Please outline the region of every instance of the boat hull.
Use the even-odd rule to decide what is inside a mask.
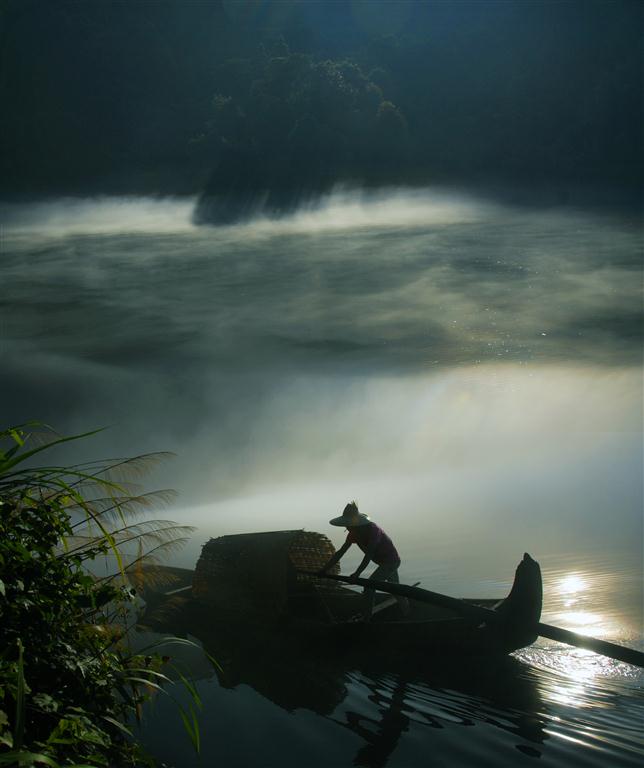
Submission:
[[[178,623],[186,631],[201,638],[218,636],[231,647],[242,647],[247,639],[264,647],[283,647],[318,658],[367,659],[375,663],[413,658],[424,662],[443,657],[466,656],[501,656],[531,644],[536,639],[542,601],[542,585],[539,565],[526,553],[516,570],[512,591],[505,600],[459,600],[415,587],[360,579],[359,585],[385,591],[409,601],[409,610],[403,616],[399,605],[387,595],[377,594],[376,610],[370,622],[362,621],[363,594],[341,582],[347,581],[338,575],[325,580],[311,575],[287,577],[286,582],[294,585],[281,602],[282,610],[278,613],[253,610],[249,601],[225,600],[215,604],[195,598],[194,588],[182,587],[180,599],[173,610],[165,612],[164,629],[175,631]],[[154,615],[148,615],[147,622],[154,622]],[[384,609],[383,602],[393,604]]]

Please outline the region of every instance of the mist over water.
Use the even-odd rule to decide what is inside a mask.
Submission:
[[[171,449],[178,456],[151,480],[180,490],[178,515],[201,526],[196,544],[223,531],[308,527],[317,531],[351,497],[391,529],[411,560],[431,550],[435,563],[467,546],[477,563],[475,542],[487,535],[487,547],[502,554],[508,574],[525,547],[544,553],[576,547],[637,552],[642,533],[641,224],[636,218],[580,210],[514,207],[456,192],[395,190],[368,193],[341,189],[290,217],[217,228],[192,225],[193,200],[114,199],[72,200],[2,207],[2,421],[10,424],[37,417],[68,433],[107,425],[111,428],[92,441],[93,456]]]
[[[262,217],[231,227],[193,226],[193,200],[116,199],[70,200],[2,207],[0,350],[3,424],[38,418],[69,434],[108,425],[108,430],[59,454],[62,462],[171,449],[177,455],[150,475],[146,488],[174,487],[180,494],[177,504],[159,515],[197,526],[197,533],[174,562],[191,569],[210,535],[301,527],[328,533],[337,547],[344,535],[326,523],[352,498],[391,534],[402,556],[401,580],[458,596],[504,597],[525,549],[540,561],[544,577],[544,621],[642,648],[642,227],[634,216],[577,209],[513,206],[463,193],[425,190],[366,193],[339,188],[327,199],[278,221]],[[392,767],[418,764],[428,745],[452,764],[491,763],[512,766],[541,757],[547,765],[636,765],[641,756],[641,675],[626,665],[542,640],[518,654],[520,661],[489,682],[479,667],[428,680],[357,672],[320,686],[322,699],[337,684],[339,697],[332,717],[319,718],[302,701],[294,719],[277,705],[282,685],[305,689],[315,702],[317,679],[296,668],[271,692],[209,685],[212,668],[191,660],[210,725],[204,732],[204,753],[240,766],[254,759],[232,734],[250,721],[277,755],[318,755],[321,733],[331,746],[320,752],[320,765],[329,765],[330,750],[344,763],[382,733],[386,750],[395,749]],[[160,702],[149,731],[153,753],[180,766],[192,765],[176,716]],[[342,563],[348,573],[360,558],[351,551]],[[371,722],[371,732],[352,725]]]
[[[98,197],[89,199],[77,198],[66,198],[29,203],[0,203],[0,217],[3,223],[3,232],[11,238],[24,236],[29,242],[39,237],[50,238],[77,235],[106,235],[124,233],[144,233],[155,234],[187,231],[191,229],[191,214],[194,204],[192,199],[121,197]]]

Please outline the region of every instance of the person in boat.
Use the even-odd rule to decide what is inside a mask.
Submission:
[[[345,542],[320,571],[321,576],[328,571],[340,560],[353,544],[357,544],[364,554],[363,559],[354,573],[350,575],[349,579],[357,579],[372,561],[376,564],[376,568],[371,575],[370,579],[399,583],[398,572],[401,562],[399,555],[392,541],[386,533],[365,514],[360,512],[355,500],[346,505],[341,516],[329,520],[331,525],[345,527],[348,532]],[[363,594],[363,618],[366,622],[370,621],[374,606],[375,590],[371,588],[365,588]],[[407,613],[409,609],[407,598],[397,598],[403,613]]]

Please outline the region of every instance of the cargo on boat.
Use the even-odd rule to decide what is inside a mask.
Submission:
[[[316,589],[334,592],[340,591],[336,585],[321,585],[321,580],[311,581],[310,577],[301,575],[298,570],[314,571],[321,569],[335,552],[332,542],[323,534],[301,530],[282,531],[229,535],[211,539],[204,545],[194,573],[192,594],[194,599],[206,604],[215,611],[268,622],[290,616],[296,616],[317,604]],[[337,565],[333,573],[340,571]]]

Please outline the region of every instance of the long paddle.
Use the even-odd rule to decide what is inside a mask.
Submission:
[[[495,611],[465,602],[459,599],[417,587],[370,579],[349,577],[331,574],[322,574],[301,570],[297,572],[307,575],[365,587],[370,587],[382,592],[405,597],[421,602],[446,607],[463,616],[476,618],[482,621],[498,621],[500,617]],[[644,653],[624,646],[578,634],[561,628],[539,622],[535,628],[538,635],[573,646],[590,650],[616,660],[644,668]]]

